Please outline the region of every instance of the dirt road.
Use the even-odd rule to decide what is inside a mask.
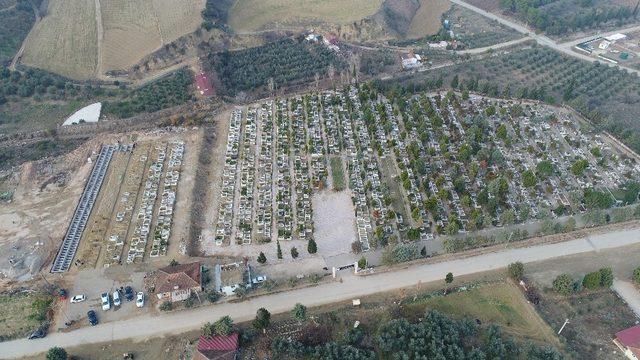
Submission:
[[[205,321],[215,321],[222,316],[229,315],[237,322],[252,319],[257,309],[261,307],[267,308],[273,313],[282,313],[290,310],[298,301],[308,306],[316,306],[356,298],[370,294],[411,286],[416,284],[442,280],[446,272],[452,272],[457,276],[498,269],[502,268],[515,261],[527,263],[571,255],[595,252],[606,249],[640,243],[640,228],[591,236],[566,242],[515,249],[509,249],[469,258],[453,260],[434,264],[417,265],[405,269],[363,277],[351,276],[343,278],[343,282],[334,282],[318,286],[264,296],[239,303],[227,303],[154,316],[146,315],[128,320],[113,322],[85,328],[67,333],[54,333],[43,339],[33,340],[18,340],[0,343],[0,353],[7,358],[14,358],[43,352],[54,346],[67,347],[123,339],[141,339],[169,334],[176,334],[199,328]]]

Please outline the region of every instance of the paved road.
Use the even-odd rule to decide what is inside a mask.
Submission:
[[[523,25],[484,10],[470,4],[462,0],[451,0],[453,3],[466,8],[486,17],[496,21],[521,33],[527,35],[542,45],[547,46],[555,50],[574,57],[591,62],[596,62],[600,60],[583,53],[573,51],[573,46],[577,43],[597,37],[597,35],[583,38],[565,43],[558,43],[552,39],[542,34],[538,34],[533,30]],[[600,62],[606,65],[614,67],[619,67],[640,75],[640,71],[607,62]],[[640,29],[640,26],[635,26],[630,28],[609,32],[608,34],[624,31],[631,31]]]
[[[638,317],[640,317],[640,294],[636,288],[631,282],[617,279],[615,279],[612,287],[624,301],[625,301]]]
[[[526,263],[640,243],[640,229],[635,229],[590,236],[589,240],[583,238],[561,243],[498,251],[483,255],[433,264],[417,265],[401,270],[362,277],[351,276],[343,278],[343,282],[334,282],[313,287],[264,296],[240,303],[227,303],[154,316],[146,315],[128,320],[113,322],[85,328],[67,333],[53,333],[43,339],[33,340],[17,340],[0,343],[0,353],[2,357],[13,358],[40,353],[54,346],[69,347],[106,341],[128,339],[141,339],[169,334],[176,334],[199,328],[205,321],[214,321],[225,315],[229,315],[237,322],[252,319],[258,308],[265,307],[273,313],[288,312],[298,301],[310,307],[356,298],[370,294],[412,286],[416,284],[442,280],[445,273],[452,272],[457,276],[503,268],[516,260]]]

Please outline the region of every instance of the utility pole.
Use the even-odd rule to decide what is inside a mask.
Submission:
[[[558,335],[560,335],[560,334],[565,327],[569,322],[569,319],[566,319],[564,323],[558,332]]]

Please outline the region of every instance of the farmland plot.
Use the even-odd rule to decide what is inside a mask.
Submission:
[[[47,14],[34,28],[28,36],[22,61],[26,65],[44,69],[73,78],[86,79],[94,75],[97,67],[98,49],[98,41],[95,8],[94,1],[78,0],[67,0],[63,1],[50,1]]]
[[[354,0],[350,1],[328,0],[321,1],[313,0],[238,0],[231,10],[228,23],[235,31],[253,31],[265,29],[270,26],[277,27],[291,26],[303,21],[311,21],[321,23],[347,24],[362,19],[375,13],[379,8],[382,2],[381,0]]]
[[[128,1],[121,0],[83,1],[75,0],[65,1],[50,1],[47,14],[34,28],[28,36],[23,59],[24,64],[61,74],[76,79],[87,79],[95,77],[106,71],[130,68],[147,55],[182,36],[196,30],[202,21],[200,13],[204,6],[204,0],[175,1],[169,0],[150,0]]]
[[[102,21],[104,34],[102,46],[103,66],[104,70],[123,69],[134,63],[144,55],[153,51],[162,45],[162,40],[152,1],[148,0],[133,2],[122,0],[111,0],[101,2]]]

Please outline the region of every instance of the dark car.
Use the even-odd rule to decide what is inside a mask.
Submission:
[[[95,311],[94,310],[90,310],[87,314],[89,322],[92,326],[94,326],[98,324],[98,319]]]
[[[131,286],[126,286],[124,290],[125,295],[125,299],[128,301],[132,301],[134,298],[134,294],[133,290]]]
[[[44,328],[40,328],[29,335],[28,338],[29,340],[34,339],[44,338],[46,335],[46,331]]]

